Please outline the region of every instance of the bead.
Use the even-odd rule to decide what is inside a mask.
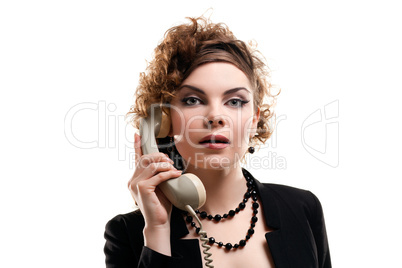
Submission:
[[[207,217],[207,213],[204,211],[200,213],[200,217],[202,218],[206,218]]]
[[[248,148],[248,152],[252,154],[255,152],[255,148],[251,146],[251,147]]]
[[[197,214],[201,212],[197,209],[198,210],[195,210],[196,215]]]
[[[238,213],[245,208],[249,198],[252,197],[253,203],[252,202],[253,215],[251,219],[250,227],[247,231],[247,233],[244,239],[233,245],[230,243],[216,242],[214,236],[207,239],[209,245],[217,244],[219,248],[220,247],[225,247],[226,250],[236,249],[240,247],[244,247],[255,231],[254,229],[258,220],[256,216],[258,213],[258,208],[261,206],[257,203],[258,195],[256,189],[256,184],[254,178],[250,175],[243,169],[243,174],[246,179],[246,185],[248,189],[244,195],[241,203],[239,203],[238,207],[233,210],[231,210],[223,215],[217,214],[213,216],[204,211],[200,212],[197,208],[196,214],[199,214],[202,219],[206,218],[210,220],[214,220],[218,222],[229,217],[234,217],[236,213]],[[193,226],[198,235],[201,229],[197,227],[193,219],[188,212],[184,212],[185,220]]]
[[[222,219],[221,215],[217,214],[214,216],[214,220],[216,221],[220,221]]]
[[[225,246],[226,249],[230,250],[232,248],[232,244],[231,243],[227,243]]]

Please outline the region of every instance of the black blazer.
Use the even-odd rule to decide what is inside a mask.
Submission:
[[[331,262],[323,214],[320,202],[315,195],[308,191],[287,186],[272,184],[262,184],[256,180],[258,193],[266,218],[266,223],[273,231],[265,234],[276,268],[331,268]],[[173,208],[171,219],[171,247],[172,253],[171,257],[160,254],[144,246],[143,232],[144,220],[139,210],[115,217],[107,223],[105,233],[106,243],[104,247],[107,268],[162,267],[186,267],[202,268],[202,259],[198,239],[185,240],[179,239],[189,232],[180,210]],[[251,176],[247,171],[243,170],[245,174]]]

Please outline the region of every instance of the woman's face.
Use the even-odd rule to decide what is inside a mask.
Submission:
[[[239,163],[249,145],[249,138],[255,135],[259,114],[259,110],[253,107],[253,90],[248,79],[244,73],[233,65],[228,63],[217,62],[202,65],[193,71],[184,81],[171,102],[172,135],[174,136],[175,144],[185,163],[193,168],[220,169],[230,167]]]

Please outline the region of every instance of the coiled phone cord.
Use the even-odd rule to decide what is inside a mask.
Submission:
[[[203,230],[201,221],[199,219],[197,215],[191,206],[187,205],[185,207],[188,212],[196,219],[199,224],[200,228],[199,233],[201,242],[202,241],[203,241],[202,246],[204,248],[203,253],[205,254],[204,259],[206,261],[205,266],[208,267],[212,268],[215,266],[211,265],[212,262],[213,261],[211,257],[213,255],[209,252],[208,252],[211,247],[212,246],[208,245],[209,241],[206,231]]]

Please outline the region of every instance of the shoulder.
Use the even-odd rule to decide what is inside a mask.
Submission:
[[[133,224],[138,226],[139,225],[144,225],[144,220],[142,214],[140,210],[136,210],[125,214],[120,214],[112,218],[107,224],[107,226],[113,227],[119,225],[131,225]]]
[[[108,239],[114,239],[112,238],[119,239],[124,238],[129,240],[128,243],[132,243],[133,241],[142,242],[143,238],[142,232],[145,224],[144,219],[140,210],[136,210],[129,213],[117,215],[107,222],[105,229],[105,238]]]
[[[144,221],[140,211],[138,210],[129,213],[117,215],[107,222],[105,229],[104,236],[106,240],[104,247],[105,259],[107,267],[136,267],[140,258],[144,242],[142,232],[144,225]]]
[[[258,192],[265,203],[272,203],[269,205],[273,206],[272,202],[279,208],[299,209],[308,210],[314,210],[320,207],[319,199],[312,193],[310,191],[294,187],[279,184],[267,183],[262,183],[257,180],[250,172],[243,168],[243,173],[246,177],[250,177],[254,179],[256,183]]]
[[[281,210],[291,212],[295,215],[303,215],[307,217],[311,220],[322,216],[322,209],[321,204],[317,196],[310,191],[294,187],[284,185],[268,183],[260,183],[260,191],[265,195],[269,195],[269,197],[265,196],[263,199],[267,198],[275,202],[276,206]]]
[[[290,186],[277,184],[267,183],[262,183],[262,187],[265,188],[269,189],[275,196],[281,199],[292,200],[298,202],[310,202],[315,203],[315,199],[317,198],[313,193],[308,190],[298,188]]]
[[[268,202],[272,202],[279,206],[286,206],[290,208],[294,207],[295,208],[309,208],[314,209],[320,207],[319,199],[312,193],[310,191],[294,187],[279,184],[267,183],[262,183],[257,180],[249,171],[243,168],[243,173],[246,178],[251,178],[255,180],[257,187],[257,189],[262,199]]]

